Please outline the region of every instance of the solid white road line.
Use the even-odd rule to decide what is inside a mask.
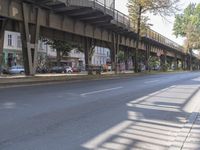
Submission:
[[[99,93],[111,91],[121,89],[124,87],[114,87],[116,88],[111,88],[107,89],[99,90],[86,93],[79,94],[82,96],[90,95]]]
[[[152,80],[150,81],[143,82],[146,84],[158,82],[161,80]]]

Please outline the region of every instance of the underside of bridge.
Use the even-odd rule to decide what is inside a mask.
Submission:
[[[85,51],[86,70],[90,64],[89,52],[92,46],[96,45],[100,46],[107,47],[111,50],[111,54],[112,66],[117,73],[117,55],[120,49],[124,49],[125,53],[129,55],[126,58],[132,57],[132,61],[134,58],[134,54],[136,35],[134,28],[127,16],[114,9],[115,1],[113,0],[104,1],[106,0],[1,0],[2,2],[0,5],[6,7],[0,10],[0,63],[2,59],[3,44],[4,32],[6,29],[19,31],[21,33],[24,64],[27,75],[34,75],[37,67],[38,39],[42,36],[52,39],[68,40],[75,41],[83,46]],[[151,54],[161,54],[163,59],[162,63],[166,63],[167,56],[175,59],[176,62],[178,59],[182,60],[183,64],[188,64],[190,67],[187,55],[182,50],[180,46],[159,34],[151,30],[145,36],[141,38],[140,45],[140,49],[145,56],[146,65],[148,65],[148,60]],[[14,26],[17,26],[17,30]],[[183,65],[184,69],[186,65]]]

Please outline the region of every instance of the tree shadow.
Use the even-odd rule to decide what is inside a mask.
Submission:
[[[183,127],[187,122],[188,117],[190,116],[193,110],[191,107],[191,103],[199,104],[197,99],[193,99],[194,95],[200,92],[200,84],[196,81],[189,84],[179,84],[171,86],[165,89],[160,90],[149,94],[147,96],[136,99],[127,103],[125,109],[122,113],[126,112],[127,116],[123,121],[95,137],[86,142],[82,144],[82,148],[89,150],[127,150],[131,149],[138,150],[136,149],[149,150],[162,150],[169,149],[173,142],[176,138]]]

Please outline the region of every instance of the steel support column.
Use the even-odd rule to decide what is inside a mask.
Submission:
[[[8,20],[1,20],[0,25],[0,75],[2,73],[2,69],[3,59],[3,55],[4,41],[4,37],[5,29],[7,21]]]
[[[36,15],[36,25],[33,25],[29,24],[28,19],[29,21],[28,11],[31,11],[29,10],[28,9],[27,4],[23,3],[22,4],[23,20],[24,20],[22,24],[20,22],[20,28],[22,43],[22,50],[24,62],[25,72],[26,75],[35,75],[37,65],[38,49],[38,43],[40,31],[40,26],[41,14],[40,16],[41,11],[40,8],[35,8],[37,12]]]
[[[186,68],[186,61],[184,56],[182,56],[181,60],[182,66],[182,70],[185,70]]]
[[[84,48],[85,62],[85,68],[87,72],[88,70],[88,75],[89,73],[89,49],[91,48],[90,39],[88,37],[84,37]]]
[[[129,49],[128,46],[124,52],[125,58],[125,70],[129,70],[129,64],[128,66],[129,56]]]
[[[119,35],[116,33],[112,33],[112,47],[111,51],[112,55],[111,57],[112,63],[112,69],[116,70],[115,71],[115,74],[119,73],[118,72],[118,60],[117,56],[119,51]]]
[[[174,61],[174,69],[177,70],[178,69],[178,65],[177,54],[175,54]]]
[[[166,51],[164,51],[164,53],[161,57],[161,63],[162,69],[163,71],[167,71],[167,69],[166,66],[167,68],[166,64],[166,60],[167,54],[166,56]]]
[[[150,51],[150,44],[147,43],[146,45],[146,49],[145,62],[145,66],[146,68],[145,69],[149,70],[149,65]]]

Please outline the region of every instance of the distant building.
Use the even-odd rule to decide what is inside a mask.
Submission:
[[[95,49],[92,59],[92,65],[98,65],[96,66],[105,65],[109,60],[110,62],[110,50],[107,48],[99,47],[95,47]]]
[[[5,31],[4,40],[3,58],[3,65],[8,66],[9,66],[9,67],[14,65],[19,64],[21,65],[22,63],[22,57],[21,46],[22,48],[21,44],[21,40],[20,33],[15,32]]]
[[[23,65],[22,48],[21,38],[20,33],[17,32],[5,31],[4,40],[3,57],[3,66],[10,67],[16,65]],[[38,51],[38,59],[39,63],[43,61],[48,57],[56,57],[56,51],[53,49],[48,45],[47,45],[43,42],[39,41],[38,46],[39,50]]]
[[[72,67],[84,67],[85,65],[85,57],[84,53],[79,51],[80,50],[74,49],[72,50],[70,51],[72,52],[70,52],[68,57],[67,57],[71,64],[69,65]]]
[[[16,65],[23,65],[22,48],[21,38],[20,33],[17,32],[5,31],[3,55],[3,66],[8,67],[10,67]],[[51,62],[56,62],[56,50],[51,48],[50,46],[41,41],[39,41],[38,46],[38,65],[45,65],[48,59]],[[65,57],[63,57],[62,61],[63,63],[72,67],[80,67],[78,66],[84,67],[85,65],[85,57],[84,53],[77,50],[78,49],[74,49]],[[105,65],[110,59],[110,50],[107,48],[99,47],[95,47],[95,49],[94,53],[92,57],[92,65],[100,66],[101,65]]]

